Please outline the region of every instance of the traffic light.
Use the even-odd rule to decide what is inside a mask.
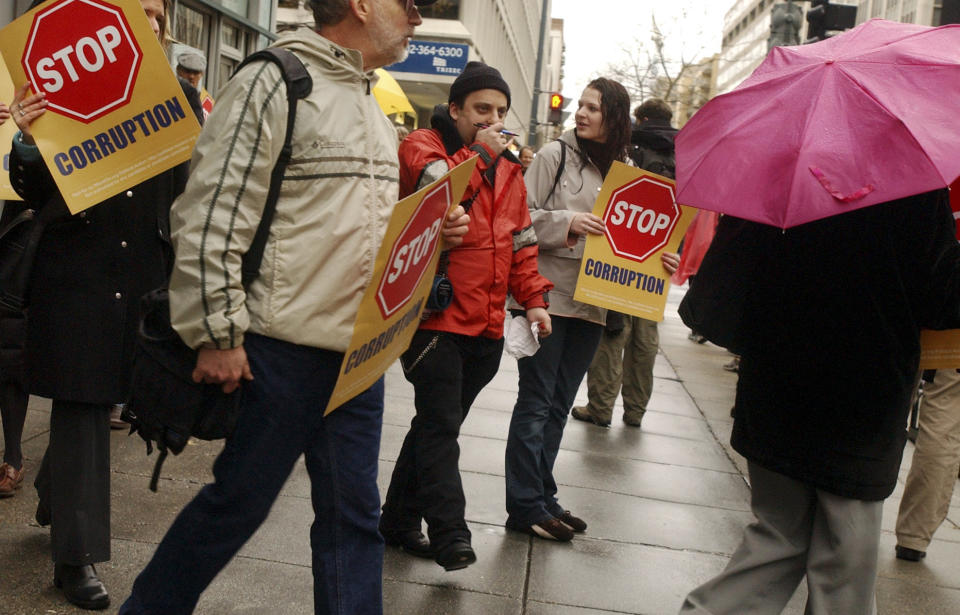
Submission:
[[[564,97],[559,93],[551,93],[549,100],[549,108],[548,123],[555,124],[562,124],[562,110],[564,102]]]
[[[806,20],[808,24],[806,44],[823,40],[826,38],[826,6],[830,0],[812,0],[811,5],[806,14]]]
[[[855,25],[858,7],[854,5],[841,5],[831,4],[829,0],[812,0],[811,5],[806,14],[808,25],[806,44],[820,41],[829,37],[829,32],[841,31],[851,28]]]

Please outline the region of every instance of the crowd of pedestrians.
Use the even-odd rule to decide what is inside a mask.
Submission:
[[[475,399],[500,368],[507,314],[523,315],[539,336],[539,351],[518,360],[519,386],[505,449],[506,528],[539,538],[568,542],[589,523],[562,504],[554,469],[568,417],[607,427],[622,387],[625,425],[640,427],[651,396],[658,324],[576,301],[574,293],[587,236],[604,234],[604,221],[592,213],[597,193],[615,161],[673,178],[675,166],[670,107],[648,99],[631,114],[631,99],[621,83],[602,77],[590,81],[576,103],[575,126],[537,152],[526,146],[515,155],[503,123],[511,106],[511,88],[496,67],[470,61],[450,87],[447,103],[436,106],[429,125],[402,138],[370,94],[374,69],[400,61],[429,0],[311,0],[315,28],[286,33],[273,45],[293,53],[307,66],[314,86],[296,112],[291,152],[259,277],[245,287],[240,264],[256,233],[288,121],[282,70],[268,61],[245,64],[218,94],[218,103],[197,87],[207,64],[193,51],[177,56],[177,74],[202,129],[190,161],[71,216],[34,142],[33,123],[47,111],[46,97],[23,84],[0,116],[19,128],[10,149],[11,181],[26,205],[6,204],[4,219],[29,206],[50,216],[33,268],[29,315],[0,313],[0,390],[4,443],[0,498],[14,496],[24,480],[21,441],[28,393],[52,399],[49,444],[36,478],[38,524],[50,527],[53,580],[68,601],[86,609],[106,609],[111,599],[94,566],[110,559],[110,411],[129,396],[140,296],[168,284],[173,328],[197,354],[195,380],[243,391],[238,424],[213,466],[213,479],[180,512],[119,609],[122,615],[190,614],[207,587],[265,520],[299,457],[305,458],[315,516],[310,530],[315,612],[346,615],[381,614],[384,543],[454,571],[475,563],[459,468],[459,432]],[[725,216],[716,239],[738,236],[757,288],[743,303],[749,334],[741,341],[733,446],[748,459],[755,519],[725,571],[686,596],[682,613],[777,613],[806,577],[809,613],[874,614],[881,504],[896,483],[915,374],[919,327],[960,327],[960,253],[944,191],[934,191],[813,223],[790,232]],[[463,197],[443,222],[439,271],[454,284],[452,304],[425,313],[400,363],[415,392],[415,411],[381,508],[376,479],[384,403],[383,379],[324,417],[394,204],[472,157],[478,160]],[[917,451],[897,525],[897,557],[919,561],[944,515],[958,471],[956,372],[942,370],[927,387]],[[170,0],[139,0],[159,41],[165,42]],[[572,409],[577,389],[586,374],[590,403]],[[665,252],[660,261],[667,276],[678,270],[680,255]]]

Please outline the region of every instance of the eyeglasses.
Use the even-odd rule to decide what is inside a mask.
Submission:
[[[409,13],[416,8],[415,4],[416,0],[399,0],[401,4],[405,6],[405,12]]]

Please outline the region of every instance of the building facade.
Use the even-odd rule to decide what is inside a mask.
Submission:
[[[8,0],[4,2],[0,2],[0,28],[8,24],[26,11],[31,4],[31,0]]]
[[[267,45],[276,38],[275,30],[276,18],[276,0],[171,0],[170,31],[173,42],[168,54],[173,65],[178,55],[189,48],[200,51],[207,59],[207,71],[203,78],[203,85],[216,97],[218,92],[227,81],[240,61],[248,54]]]
[[[682,128],[693,115],[698,110],[717,94],[717,79],[720,60],[719,54],[715,54],[688,68],[680,77],[674,87],[671,105],[673,109],[673,123],[678,128]]]
[[[449,88],[467,61],[478,60],[497,68],[511,87],[512,106],[505,122],[507,129],[522,135],[521,141],[526,142],[530,121],[542,11],[545,2],[549,17],[550,0],[438,0],[434,5],[420,9],[424,23],[417,29],[408,60],[386,68],[403,89],[416,111],[416,117],[401,118],[411,127],[428,125],[434,106],[446,102]],[[541,73],[540,90],[558,92],[562,65],[562,23],[559,34],[548,19],[544,43],[544,68]],[[278,31],[301,25],[312,25],[312,14],[304,5],[304,0],[279,0],[277,23]],[[540,95],[538,103],[538,122],[545,121],[548,103],[547,95]]]
[[[418,28],[410,59],[405,63],[388,68],[404,90],[416,110],[416,117],[404,118],[410,126],[427,125],[434,106],[446,101],[449,87],[468,60],[479,60],[499,69],[512,89],[512,107],[505,123],[508,129],[522,135],[521,142],[526,142],[530,124],[542,10],[549,16],[551,0],[439,0],[431,6],[423,8],[424,23]],[[171,0],[169,32],[173,40],[168,53],[173,66],[180,54],[189,49],[200,51],[207,59],[207,70],[202,85],[215,97],[242,59],[248,54],[269,44],[280,31],[301,25],[312,25],[312,13],[304,5],[304,0]],[[562,21],[547,17],[543,59],[537,106],[537,142],[543,142],[553,134],[545,124],[548,108],[548,92],[562,91],[563,34]],[[32,0],[0,0],[0,28],[27,10]]]
[[[770,33],[772,6],[784,0],[736,0],[724,17],[722,46],[717,71],[717,93],[721,94],[730,91],[754,71],[767,55],[767,43]],[[832,4],[858,4],[858,0],[832,0]],[[801,22],[800,41],[806,39],[806,20]],[[811,3],[807,0],[794,2],[805,12]]]
[[[954,0],[858,0],[857,24],[873,18],[880,18],[895,21],[925,25],[941,25],[944,5],[948,6],[948,13],[951,4],[960,4]]]
[[[733,89],[757,67],[767,54],[766,43],[769,32],[772,6],[784,0],[737,0],[725,15],[723,30],[723,41],[717,79],[717,93],[724,93]],[[960,21],[960,0],[832,0],[832,4],[857,5],[857,24],[876,18],[907,23],[938,26],[950,22]],[[806,38],[806,20],[801,25],[801,41]],[[810,2],[795,2],[802,7],[805,14]]]

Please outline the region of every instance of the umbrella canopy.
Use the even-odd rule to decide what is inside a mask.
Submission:
[[[933,28],[876,19],[863,24],[839,36],[811,45],[774,48],[755,72],[734,91],[714,98],[696,113],[676,137],[677,202],[784,228],[950,185],[960,172],[960,24]]]
[[[379,68],[375,70],[379,78],[373,89],[373,93],[377,100],[381,108],[386,115],[409,112],[414,114],[414,109],[402,89],[394,78],[385,69]]]

